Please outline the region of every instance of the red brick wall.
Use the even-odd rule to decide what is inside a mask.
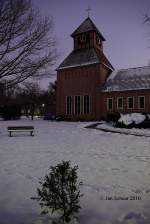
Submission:
[[[85,66],[67,69],[62,70],[58,71],[57,78],[58,82],[57,87],[57,102],[56,113],[65,115],[66,111],[66,96],[72,96],[81,95],[79,96],[89,95],[91,102],[91,113],[87,115],[82,113],[79,115],[66,115],[66,118],[70,116],[72,120],[80,119],[93,120],[98,120],[102,118],[102,117],[106,117],[107,113],[112,112],[128,113],[137,112],[146,112],[150,113],[150,90],[125,91],[121,92],[115,91],[117,92],[101,92],[101,87],[105,82],[110,72],[106,67],[100,64],[94,64],[96,65]],[[145,109],[139,109],[138,107],[138,96],[145,96]],[[134,98],[134,109],[127,109],[127,98],[131,96],[135,97]],[[111,111],[107,110],[107,98],[113,98],[113,110]],[[123,97],[123,109],[117,109],[117,97]]]
[[[57,97],[56,106],[57,104],[56,111],[57,115],[62,114],[66,116],[66,117],[70,117],[70,115],[65,115],[66,113],[66,96],[72,96],[81,95],[79,96],[89,95],[90,97],[91,104],[90,108],[91,108],[90,114],[86,115],[82,113],[79,115],[74,115],[74,114],[71,116],[73,120],[80,119],[78,118],[89,120],[97,119],[101,117],[101,110],[99,110],[99,106],[97,106],[101,103],[100,94],[100,88],[106,79],[108,75],[108,70],[103,66],[99,64],[94,64],[96,65],[92,65],[66,69],[57,72]]]
[[[102,100],[103,100],[101,92],[101,88],[110,74],[110,70],[103,65],[101,64],[99,67],[99,71],[97,76],[97,80],[96,95],[96,115],[95,120],[100,120],[102,116],[103,107],[103,103]]]
[[[150,113],[150,90],[139,90],[135,91],[128,91],[118,92],[102,93],[102,106],[103,104],[102,116],[106,117],[107,113],[111,111],[108,111],[107,108],[107,98],[113,98],[113,109],[112,111],[115,112],[117,111],[121,113],[125,113],[140,112],[146,112]],[[145,109],[139,109],[138,106],[138,96],[145,96]],[[127,104],[127,98],[131,96],[132,97],[133,95],[134,99],[134,109],[128,109]],[[123,109],[117,109],[117,97],[123,97]]]

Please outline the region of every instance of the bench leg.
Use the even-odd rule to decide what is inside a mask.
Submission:
[[[10,130],[9,133],[9,137],[12,137],[11,132]]]
[[[34,136],[33,131],[31,131],[30,134],[32,136]]]

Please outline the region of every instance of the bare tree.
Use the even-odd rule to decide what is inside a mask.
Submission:
[[[42,18],[37,10],[32,7],[30,0],[0,0],[0,82],[6,82],[7,84],[6,88],[9,88],[31,77],[42,77],[50,73],[50,67],[54,65],[56,61],[57,57],[56,48],[55,49],[56,43],[52,34],[53,28],[54,26],[52,18],[46,17]]]
[[[30,82],[27,82],[22,85],[25,87],[21,89],[22,93],[20,95],[20,99],[26,108],[30,111],[30,115],[32,120],[34,119],[35,112],[37,108],[39,109],[41,105],[41,99],[42,91],[37,83],[33,82],[34,83]]]

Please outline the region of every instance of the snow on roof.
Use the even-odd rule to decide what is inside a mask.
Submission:
[[[114,70],[108,78],[103,88],[103,91],[107,92],[107,91],[111,92],[112,91],[124,91],[129,90],[146,89],[150,89],[150,66],[147,66],[143,67],[139,67],[126,69]]]
[[[82,49],[79,51],[72,51],[59,66],[57,69],[58,70],[69,68],[71,68],[79,66],[83,66],[97,63],[101,63],[105,65],[105,66],[111,70],[113,70],[113,68],[111,64],[106,57],[102,51],[97,51],[97,50],[93,48],[88,48],[90,49]]]
[[[67,68],[80,66],[85,65],[96,63],[99,63],[99,59],[94,49],[95,48],[90,48],[92,49],[85,49],[78,51],[72,51],[59,66],[57,69],[58,70]]]

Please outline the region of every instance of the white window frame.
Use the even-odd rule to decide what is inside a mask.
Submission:
[[[83,114],[90,114],[91,112],[91,105],[90,107],[91,103],[91,99],[90,95],[83,95]],[[89,96],[89,113],[84,113],[84,98],[85,96]]]
[[[66,115],[71,115],[72,113],[72,103],[73,97],[71,96],[66,96]],[[71,108],[70,106],[71,110],[70,113],[67,113],[67,97],[71,97]]]
[[[127,109],[134,109],[134,96],[130,96],[128,97],[127,98]],[[129,108],[129,98],[132,98],[133,100],[133,107],[131,108]]]
[[[82,96],[81,95],[78,95],[74,96],[74,114],[77,115],[82,114],[82,107],[81,106],[82,106],[81,102],[82,100]],[[76,108],[75,105],[75,97],[80,97],[80,109],[80,113],[75,113]]]
[[[117,97],[117,109],[123,109],[123,97]],[[118,103],[119,99],[122,99],[122,107],[119,107]]]
[[[145,96],[138,96],[138,109],[146,109],[145,108]],[[142,108],[140,106],[140,98],[143,97],[144,99],[144,107]]]
[[[107,109],[108,111],[113,110],[113,98],[111,97],[112,98],[107,98]],[[112,100],[112,108],[110,110],[109,105],[109,100]]]

